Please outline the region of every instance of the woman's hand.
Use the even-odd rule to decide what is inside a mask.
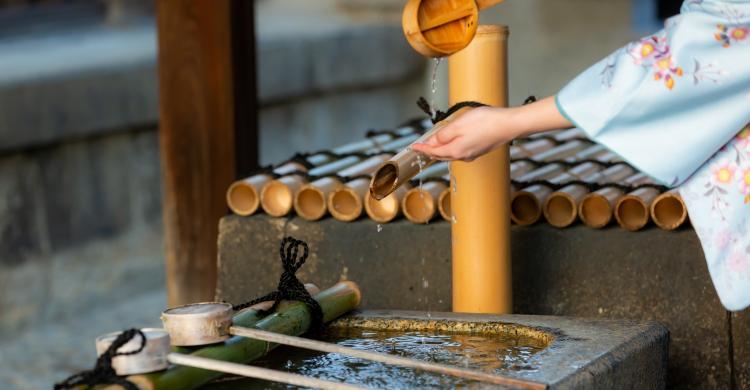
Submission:
[[[412,146],[414,150],[439,160],[454,160],[471,161],[487,153],[516,138],[543,131],[573,127],[572,125],[558,110],[553,97],[549,97],[534,103],[515,108],[481,107],[473,109],[461,115],[452,122],[441,129],[423,143],[416,143]]]
[[[439,160],[453,160],[472,161],[478,157],[495,149],[504,143],[508,142],[517,136],[517,131],[512,124],[513,108],[480,107],[471,110],[461,115],[445,127],[441,129],[423,143],[416,143],[412,146],[414,150]]]

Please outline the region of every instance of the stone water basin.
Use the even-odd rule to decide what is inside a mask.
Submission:
[[[659,323],[543,316],[509,315],[493,315],[372,310],[353,313],[332,323],[320,339],[351,347],[370,350],[439,363],[469,368],[544,384],[551,389],[661,389],[666,385],[668,330]],[[284,347],[279,347],[255,365],[380,389],[494,388],[498,386],[335,355]],[[215,390],[246,389],[287,389],[296,387],[243,378],[227,377],[203,388]]]

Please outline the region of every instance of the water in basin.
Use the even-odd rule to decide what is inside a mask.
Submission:
[[[331,328],[318,338],[352,348],[375,351],[432,362],[476,369],[490,373],[507,374],[519,371],[535,371],[533,356],[546,347],[547,342],[527,336],[496,334],[453,334],[434,331],[408,331],[376,330],[357,328]],[[372,388],[447,388],[464,387],[475,388],[478,383],[453,377],[362,360],[335,354],[330,354],[280,346],[254,365],[335,381],[357,384]],[[293,389],[297,387],[245,378],[225,378],[204,388],[213,390],[232,389]]]

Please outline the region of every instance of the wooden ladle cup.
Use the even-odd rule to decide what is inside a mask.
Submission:
[[[402,17],[402,24],[407,40],[414,49],[421,54],[428,57],[441,57],[450,55],[464,48],[472,41],[477,29],[479,11],[500,3],[504,0],[409,0],[404,9]]]

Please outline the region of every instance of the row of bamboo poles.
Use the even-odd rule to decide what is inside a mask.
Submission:
[[[396,130],[371,133],[365,140],[339,147],[329,151],[301,155],[232,184],[227,193],[227,201],[232,212],[246,217],[262,210],[271,216],[282,217],[294,212],[306,220],[317,221],[329,214],[335,219],[346,222],[354,221],[364,214],[378,223],[387,223],[402,215],[413,223],[424,224],[440,217],[448,221],[453,221],[450,204],[450,193],[460,184],[451,183],[448,163],[438,163],[423,169],[414,179],[380,201],[373,198],[368,190],[371,175],[386,161],[399,151],[407,147],[432,126],[428,121],[420,121]],[[664,230],[677,229],[688,221],[686,208],[678,193],[659,186],[602,146],[587,140],[578,128],[539,134],[516,142],[510,147],[511,207],[511,218],[515,224],[525,226],[544,220],[554,227],[563,228],[580,221],[591,228],[604,228],[614,221],[625,230],[636,231],[642,229],[651,221]]]

